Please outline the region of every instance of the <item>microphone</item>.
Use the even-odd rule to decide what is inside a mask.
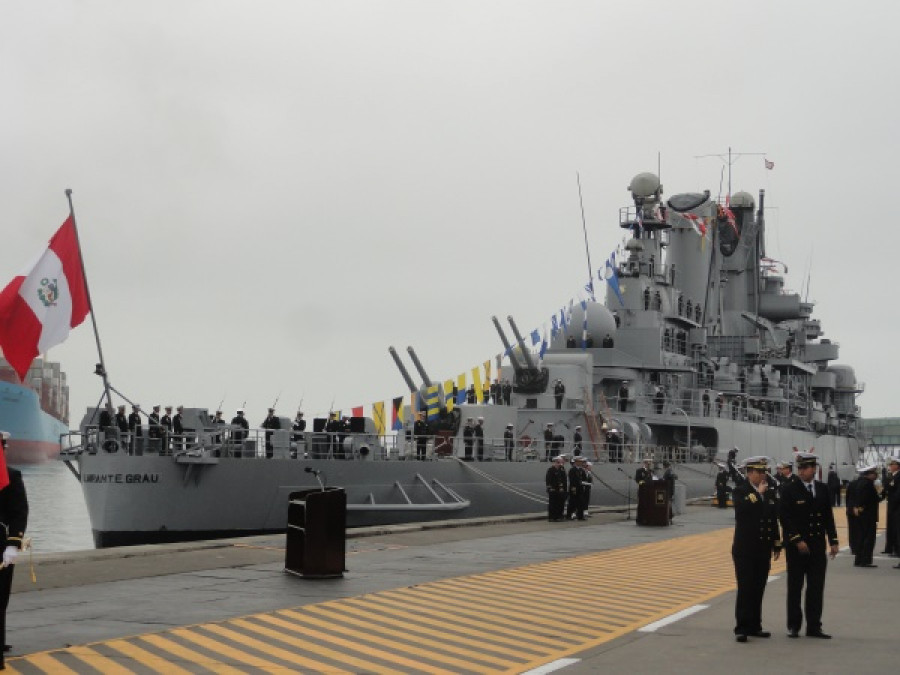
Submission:
[[[311,467],[308,466],[304,469],[306,473],[310,473],[316,476],[320,475],[320,471],[316,470]]]

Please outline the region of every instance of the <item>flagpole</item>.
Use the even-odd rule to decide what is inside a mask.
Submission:
[[[100,362],[100,373],[97,373],[102,377],[106,399],[106,407],[108,412],[112,415],[112,409],[110,389],[98,330],[86,272],[84,262],[84,258],[82,253],[72,198],[72,189],[66,189],[65,192],[68,202],[79,256],[88,304]]]

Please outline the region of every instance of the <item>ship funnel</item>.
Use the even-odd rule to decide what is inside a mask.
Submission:
[[[413,348],[409,345],[407,351],[413,363],[421,377],[425,386],[428,387],[434,386],[424,369]]]
[[[512,348],[496,316],[492,316],[492,320],[498,333],[506,352],[509,356],[510,362],[513,368],[514,372],[519,373],[522,369],[522,367],[513,353]]]
[[[508,316],[507,319],[519,345],[524,359],[529,370],[533,371],[537,369],[534,363],[522,337],[514,321],[512,316]]]
[[[417,389],[407,370],[401,361],[396,351],[393,346],[389,346],[389,352],[394,360],[396,365],[407,385],[411,393],[416,393]]]

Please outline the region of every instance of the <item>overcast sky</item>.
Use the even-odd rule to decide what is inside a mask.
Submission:
[[[291,417],[302,399],[307,416],[392,398],[407,390],[386,349],[415,347],[431,379],[444,380],[483,362],[502,347],[489,317],[513,315],[523,331],[538,327],[588,281],[575,172],[580,172],[594,267],[621,241],[617,209],[630,203],[626,187],[634,173],[656,170],[659,152],[666,194],[719,188],[722,162],[695,156],[728,151],[766,154],[776,168],[766,172],[761,156],[743,156],[734,165],[733,190],[767,191],[769,254],[789,265],[788,287],[799,292],[811,270],[810,292],[827,337],[841,344],[841,358],[868,387],[860,400],[865,416],[898,415],[897,231],[899,6],[896,2],[685,1],[509,2],[422,1],[57,1],[0,3],[0,286],[34,258],[68,214],[63,189],[72,187],[90,287],[111,382],[146,408],[155,402],[214,408],[222,398],[229,417],[244,401],[254,424],[280,393],[279,412]],[[49,355],[69,373],[73,421],[101,394],[94,338],[88,321]]]

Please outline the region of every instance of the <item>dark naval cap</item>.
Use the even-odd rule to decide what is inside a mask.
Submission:
[[[818,458],[815,454],[806,452],[797,452],[795,455],[795,462],[798,469],[810,466],[816,466],[818,463]]]

